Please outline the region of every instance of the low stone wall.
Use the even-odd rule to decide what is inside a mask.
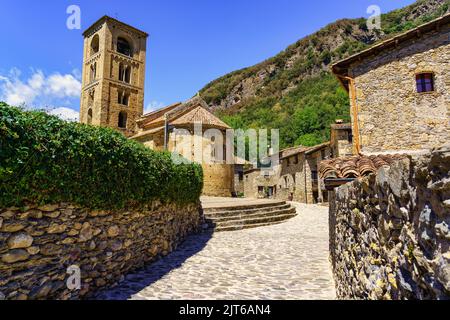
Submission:
[[[179,206],[154,203],[151,208],[141,211],[93,211],[66,204],[21,208],[11,208],[0,210],[0,299],[78,299],[91,296],[99,289],[113,285],[122,279],[125,274],[171,252],[189,233],[197,231],[203,218],[197,204]],[[70,290],[66,284],[73,274],[67,270],[72,266],[81,270],[81,290]]]
[[[330,250],[338,297],[344,299],[446,299],[450,298],[450,158],[450,145],[435,150],[429,155],[402,160],[387,168],[381,168],[377,174],[341,187],[330,194]]]

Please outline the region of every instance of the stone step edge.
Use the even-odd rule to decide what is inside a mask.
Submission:
[[[249,219],[238,220],[228,221],[222,223],[218,223],[216,224],[216,228],[232,226],[246,225],[250,224],[267,223],[265,222],[282,221],[297,216],[296,212],[291,214],[287,214],[279,215],[272,217],[268,217]]]
[[[262,213],[266,212],[270,212],[292,208],[292,206],[288,204],[283,205],[275,207],[265,208],[260,208],[245,210],[234,210],[230,211],[212,212],[204,212],[205,217],[219,217],[221,216],[226,217],[232,215],[251,214],[260,212]]]
[[[292,213],[296,213],[296,208],[291,207],[289,208],[280,210],[276,210],[268,212],[258,212],[251,214],[229,215],[230,216],[221,217],[205,216],[205,219],[210,221],[214,223],[214,222],[221,223],[219,222],[235,221],[233,220],[238,221],[247,219],[256,218],[271,217],[286,214]]]
[[[221,227],[214,229],[214,232],[227,232],[245,230],[249,229],[253,229],[267,226],[278,225],[284,223],[291,218],[288,218],[284,220],[276,221],[265,223],[252,224],[244,225],[233,226]]]
[[[288,204],[285,202],[287,201],[282,201],[278,202],[262,204],[244,205],[231,206],[229,207],[223,206],[225,207],[209,207],[203,208],[203,210],[206,214],[206,212],[211,213],[225,211],[234,211],[245,210],[262,208],[266,208],[279,206]]]

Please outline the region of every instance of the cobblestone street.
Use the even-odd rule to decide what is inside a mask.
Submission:
[[[335,292],[328,257],[328,208],[324,207],[299,204],[295,204],[299,212],[298,216],[282,224],[254,229],[240,231],[198,235],[192,236],[172,254],[136,273],[128,275],[120,285],[99,295],[100,299],[229,299],[233,300],[262,299],[335,299]]]

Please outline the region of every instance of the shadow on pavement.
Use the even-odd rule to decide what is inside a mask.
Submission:
[[[214,230],[209,230],[202,233],[189,236],[176,250],[167,256],[155,262],[149,264],[142,269],[136,271],[125,276],[125,280],[119,283],[116,287],[98,292],[92,300],[125,300],[129,299],[134,295],[156,282],[173,270],[180,268],[186,260],[203,250],[211,238]],[[159,293],[155,293],[156,298]]]

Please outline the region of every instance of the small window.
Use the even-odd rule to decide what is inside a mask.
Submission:
[[[131,68],[121,63],[119,65],[119,78],[118,76],[119,81],[124,81],[122,82],[130,83],[131,81]]]
[[[431,73],[422,73],[416,75],[416,81],[417,91],[418,93],[429,92],[433,92],[434,90],[434,75]]]
[[[316,171],[312,171],[311,174],[312,180],[318,180],[318,172]]]
[[[95,61],[90,67],[90,82],[92,82],[96,80],[97,74],[97,64]]]
[[[125,70],[125,76],[124,81],[127,83],[131,83],[131,69],[130,67],[126,67]]]
[[[293,157],[293,164],[295,165],[299,163],[298,155],[297,155]]]
[[[93,55],[98,52],[99,52],[99,36],[97,35],[95,35],[92,40],[91,43],[91,55]]]
[[[119,73],[118,77],[119,81],[123,81],[124,77],[124,67],[122,63],[120,63],[119,66]]]
[[[88,125],[92,124],[92,120],[93,114],[91,107],[88,111],[87,118],[87,124],[90,124]]]
[[[127,56],[131,57],[132,55],[132,50],[131,46],[127,40],[123,38],[119,37],[117,41],[117,52],[118,52]]]
[[[129,104],[129,94],[126,92],[122,90],[119,90],[118,93],[118,103],[122,105],[128,106]]]
[[[126,129],[127,127],[127,113],[125,112],[120,112],[119,115],[118,123],[118,127],[122,129]]]

